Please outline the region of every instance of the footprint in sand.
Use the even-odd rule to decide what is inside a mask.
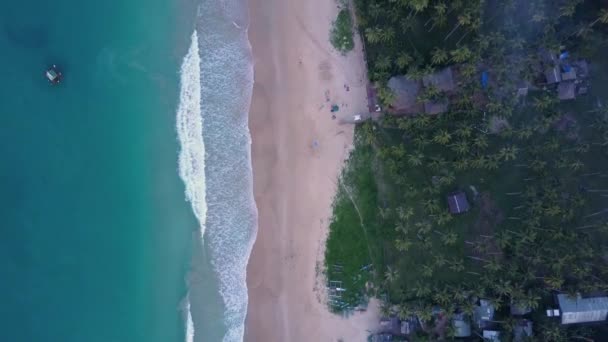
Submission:
[[[325,60],[320,63],[318,67],[319,71],[319,76],[321,80],[325,81],[329,81],[333,78],[332,71],[332,67],[331,63],[327,60]]]

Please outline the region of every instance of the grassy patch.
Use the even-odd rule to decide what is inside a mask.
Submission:
[[[373,261],[377,258],[373,249],[375,242],[370,242],[370,230],[375,230],[375,215],[377,199],[377,191],[371,166],[372,151],[368,148],[359,148],[352,152],[340,179],[338,191],[334,201],[333,216],[327,241],[325,263],[327,280],[341,282],[341,287],[346,290],[340,293],[341,298],[331,305],[335,312],[358,305],[366,295],[366,283],[373,278]]]
[[[341,9],[336,19],[333,24],[330,34],[330,41],[333,46],[339,51],[343,53],[351,51],[354,47],[354,40],[353,38],[354,34],[353,25],[349,10],[346,7]]]

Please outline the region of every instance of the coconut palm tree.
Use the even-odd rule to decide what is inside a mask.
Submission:
[[[424,277],[428,278],[432,277],[432,276],[434,272],[434,265],[430,263],[428,264],[422,265],[422,270],[421,275]]]
[[[437,47],[432,51],[431,56],[431,63],[435,65],[440,65],[448,61],[449,57],[447,51],[438,47]]]
[[[365,31],[365,37],[370,44],[376,44],[382,41],[382,30],[378,27],[374,27],[372,28],[367,28]]]
[[[518,148],[514,146],[507,146],[502,148],[501,148],[499,152],[499,157],[507,161],[515,160],[517,156]]]
[[[383,55],[385,56],[382,56],[377,60],[375,65],[378,70],[384,71],[388,71],[392,66],[392,61],[391,56],[387,55]]]
[[[445,130],[441,130],[433,137],[433,141],[441,145],[446,145],[450,142],[451,138],[451,134],[450,134]]]
[[[385,272],[385,278],[388,283],[394,283],[399,277],[399,273],[397,269],[393,269],[391,266],[387,266],[387,270]]]
[[[484,149],[488,147],[488,143],[487,138],[485,135],[479,135],[477,136],[476,136],[473,142],[473,144],[476,148],[480,149]]]
[[[422,165],[423,160],[424,156],[423,155],[420,151],[416,151],[408,156],[408,162],[410,165],[415,167],[418,166]]]
[[[467,141],[463,140],[457,142],[452,145],[452,149],[458,154],[460,155],[464,155],[468,153],[469,151],[469,145]]]
[[[402,252],[406,252],[409,251],[413,243],[412,241],[406,238],[402,238],[395,240],[395,247],[398,251]]]
[[[460,272],[464,270],[464,263],[463,259],[459,258],[453,258],[449,263],[449,269],[455,272]]]
[[[457,233],[453,231],[450,231],[441,236],[442,243],[447,246],[451,246],[455,244],[458,240],[458,235]]]
[[[405,52],[401,52],[403,53],[400,53],[395,62],[399,69],[403,70],[408,66],[414,61],[412,57],[407,53]]]
[[[462,63],[470,59],[473,55],[472,51],[467,47],[466,46],[462,46],[451,51],[450,53],[452,57],[452,61],[456,63]]]
[[[393,28],[389,27],[385,29],[380,33],[380,40],[382,43],[389,44],[393,42],[395,38],[395,32]]]

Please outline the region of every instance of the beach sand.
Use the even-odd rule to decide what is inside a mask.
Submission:
[[[259,230],[248,267],[249,304],[245,336],[245,341],[364,341],[377,322],[378,306],[372,303],[365,313],[357,313],[347,319],[329,313],[325,301],[323,271],[324,242],[331,213],[331,205],[342,164],[352,147],[353,125],[339,123],[357,113],[367,111],[365,83],[367,79],[360,42],[347,56],[341,56],[329,44],[329,30],[338,10],[335,0],[249,0],[251,24],[249,33],[254,55],[255,79],[250,117],[255,198],[259,212]],[[341,106],[334,120],[330,111],[332,103]]]

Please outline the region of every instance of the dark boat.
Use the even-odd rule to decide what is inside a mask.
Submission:
[[[51,84],[57,84],[61,81],[62,77],[62,74],[58,69],[56,65],[52,65],[49,69],[48,68],[45,75]]]

